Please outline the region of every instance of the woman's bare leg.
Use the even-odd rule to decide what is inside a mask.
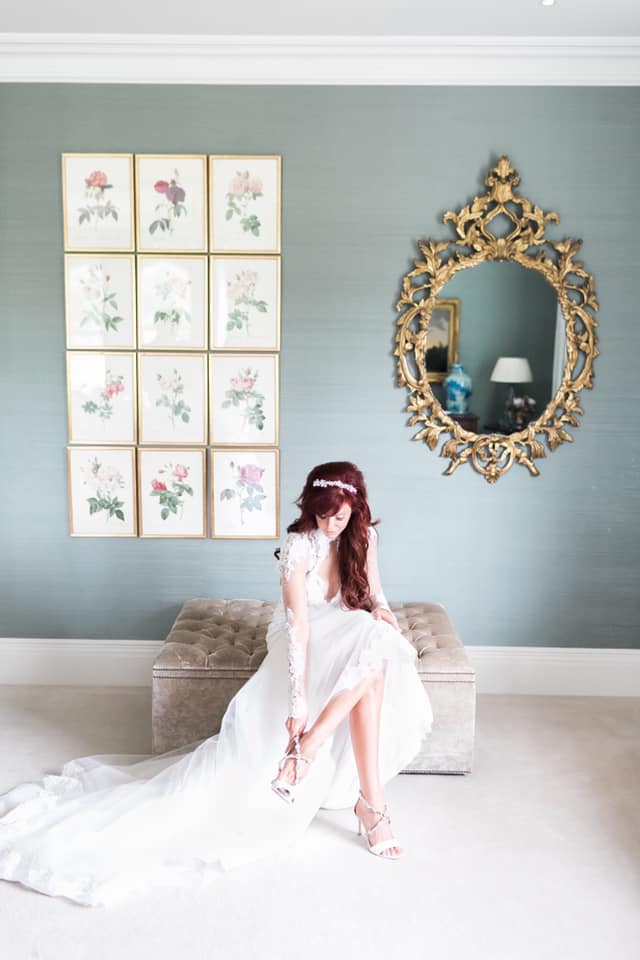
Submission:
[[[380,717],[384,688],[384,671],[379,671],[364,693],[352,708],[350,714],[350,734],[362,792],[370,804],[382,810],[385,802],[382,785],[380,781],[378,760],[379,750]],[[369,810],[359,797],[356,810],[366,828],[370,829],[380,817]],[[390,824],[385,820],[369,836],[371,845],[393,836]],[[382,856],[395,856],[402,853],[401,847],[393,846],[382,852]]]
[[[375,680],[378,674],[370,673],[353,687],[340,692],[329,700],[311,727],[300,735],[300,752],[310,758],[314,757],[320,747],[335,729],[343,718],[348,714]],[[295,764],[293,760],[286,762],[278,775],[281,779],[294,782]],[[299,766],[298,774],[300,781],[304,777],[308,768],[308,764],[301,762]]]

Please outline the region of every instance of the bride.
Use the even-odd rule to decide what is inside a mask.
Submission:
[[[371,517],[363,474],[350,462],[321,463],[310,472],[297,503],[301,514],[289,527],[278,562],[282,593],[266,636],[267,653],[258,669],[229,702],[218,734],[158,755],[95,755],[68,760],[59,775],[45,775],[41,781],[18,785],[0,797],[0,877],[52,896],[60,896],[85,905],[106,905],[157,886],[208,881],[226,870],[294,846],[319,809],[352,808],[369,852],[386,859],[397,859],[402,850],[393,834],[382,787],[414,758],[432,724],[432,709],[415,667],[416,651],[401,632],[382,591],[377,558],[378,535]]]

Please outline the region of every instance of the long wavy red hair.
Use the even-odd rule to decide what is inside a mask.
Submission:
[[[288,532],[306,533],[317,528],[316,515],[324,516],[336,514],[345,502],[353,509],[348,524],[340,535],[338,546],[338,559],[342,599],[345,607],[372,611],[374,603],[370,594],[366,562],[369,539],[368,528],[378,524],[380,520],[372,521],[363,474],[353,463],[340,461],[320,464],[309,472],[302,492],[295,502],[301,512],[300,516],[287,527]],[[356,488],[356,494],[337,486],[313,487],[315,479],[339,480]]]

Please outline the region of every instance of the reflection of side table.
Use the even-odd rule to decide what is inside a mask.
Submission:
[[[452,413],[448,412],[447,416],[459,423],[462,428],[463,429],[470,432],[477,433],[478,431],[478,416],[470,412],[462,413]]]

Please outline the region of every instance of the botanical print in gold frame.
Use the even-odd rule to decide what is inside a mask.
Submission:
[[[66,251],[88,252],[92,251],[129,252],[134,250],[133,171],[133,155],[116,153],[101,154],[89,153],[61,153],[62,175],[64,247]]]
[[[218,253],[253,253],[276,254],[281,252],[281,177],[282,157],[278,155],[210,155],[210,251]]]
[[[242,448],[232,449],[224,448],[210,450],[210,481],[211,537],[215,539],[278,539],[280,535],[279,486],[279,449]]]
[[[206,497],[205,448],[182,448],[152,448],[138,449],[138,502],[141,538],[206,538]]]
[[[425,357],[428,381],[442,383],[446,377],[452,363],[457,363],[459,358],[460,302],[459,298],[443,299],[438,298],[435,303],[427,334]]]
[[[111,353],[92,351],[67,351],[67,389],[68,435],[70,444],[123,445],[137,442],[137,396],[135,354],[122,352]]]
[[[273,446],[279,443],[279,358],[277,354],[226,354],[209,354],[210,439],[210,443],[215,446],[262,445]]]
[[[278,351],[280,347],[281,256],[238,256],[212,255],[210,259],[210,342],[212,350]]]
[[[133,254],[106,254],[65,254],[65,304],[66,344],[68,349],[132,350],[136,349],[136,304],[135,259]]]
[[[67,446],[68,503],[70,536],[78,537],[137,537],[135,447]]]
[[[139,252],[195,253],[207,253],[208,214],[207,191],[207,159],[205,155],[178,155],[138,154],[135,159],[136,207],[136,225],[137,247]]]
[[[208,343],[208,281],[207,258],[199,255],[191,256],[146,254],[137,256],[137,297],[138,343],[139,349],[152,350],[206,350]]]
[[[205,353],[174,353],[157,351],[152,353],[140,352],[138,356],[138,443],[142,445],[152,444],[166,446],[207,445],[208,385],[207,359]]]

